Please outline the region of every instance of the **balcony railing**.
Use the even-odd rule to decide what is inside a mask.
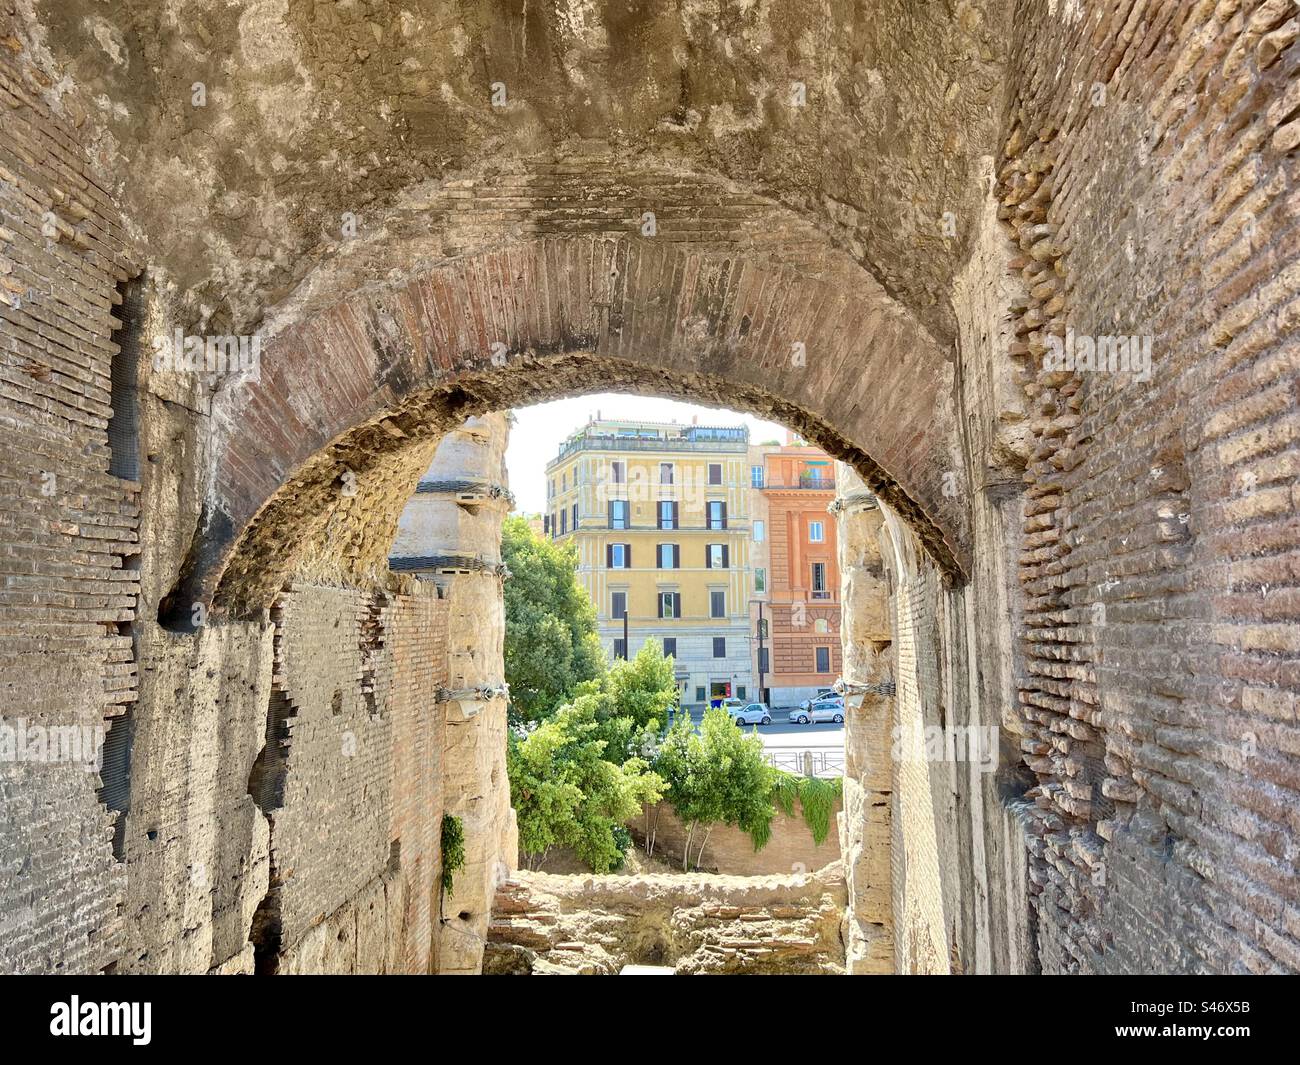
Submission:
[[[581,450],[619,451],[682,452],[730,452],[745,453],[748,448],[748,439],[730,440],[690,440],[678,438],[649,438],[627,437],[605,434],[591,434],[574,439],[563,444],[553,463]]]
[[[800,475],[795,481],[779,482],[769,482],[762,486],[769,489],[784,490],[811,490],[834,491],[836,483],[834,476],[820,477],[805,475]]]

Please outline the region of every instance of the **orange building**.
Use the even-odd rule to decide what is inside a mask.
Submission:
[[[766,580],[763,629],[757,669],[762,671],[767,700],[772,707],[794,706],[834,683],[841,673],[840,628],[840,584],[837,560],[836,523],[828,508],[835,496],[834,460],[818,448],[797,444],[764,448],[762,486],[756,486],[763,496],[768,575]]]

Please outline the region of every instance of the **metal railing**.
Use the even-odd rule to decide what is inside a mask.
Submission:
[[[742,453],[748,450],[748,439],[720,439],[644,438],[607,435],[588,435],[564,443],[552,463],[582,450],[619,451],[710,452],[729,452]]]
[[[796,482],[780,482],[770,481],[760,487],[781,490],[804,489],[834,491],[836,484],[834,476],[826,477],[817,477],[806,475],[800,475]]]
[[[766,747],[764,751],[764,759],[775,768],[799,775],[822,777],[837,777],[843,775],[845,768],[844,748]]]

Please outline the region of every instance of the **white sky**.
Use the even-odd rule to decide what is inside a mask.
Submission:
[[[727,426],[749,425],[751,444],[772,439],[785,443],[788,431],[782,426],[736,411],[701,406],[665,399],[618,393],[599,393],[514,409],[516,421],[512,428],[506,457],[510,488],[516,499],[516,512],[540,514],[545,506],[545,466],[557,455],[561,442],[598,412],[603,418],[632,418],[665,422],[674,420],[687,425],[698,414],[700,424]]]

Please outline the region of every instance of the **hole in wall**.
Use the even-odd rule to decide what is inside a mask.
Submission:
[[[111,333],[110,341],[119,348],[110,361],[110,404],[113,410],[108,423],[108,442],[110,451],[109,474],[126,480],[138,482],[140,467],[139,415],[138,406],[138,377],[143,309],[142,274],[118,284],[117,291],[120,301],[116,310],[122,325]]]
[[[101,751],[101,785],[97,793],[98,800],[113,814],[112,850],[115,860],[125,861],[125,833],[130,804],[130,770],[134,725],[131,708],[129,704],[124,714],[109,720]]]

